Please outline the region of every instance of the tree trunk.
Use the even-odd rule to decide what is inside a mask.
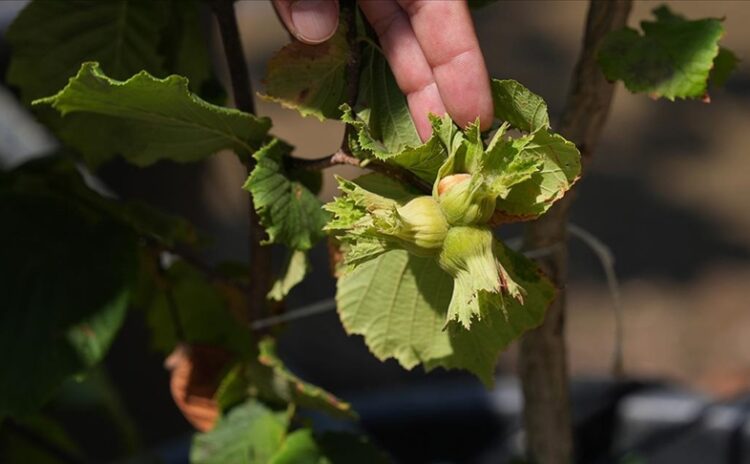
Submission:
[[[554,247],[552,253],[538,260],[541,267],[559,289],[557,297],[548,310],[545,321],[541,326],[525,335],[520,346],[519,368],[525,401],[524,416],[528,456],[534,462],[542,464],[567,464],[573,460],[573,442],[564,329],[566,304],[565,284],[567,276],[566,226],[573,195],[569,194],[540,219],[529,224],[525,232],[524,248],[531,249]],[[558,131],[577,145],[582,154],[584,167],[588,164],[607,117],[615,86],[606,81],[596,62],[596,53],[601,42],[608,32],[625,27],[631,7],[631,0],[595,0],[590,3],[587,18],[582,50],[573,75],[571,89]]]

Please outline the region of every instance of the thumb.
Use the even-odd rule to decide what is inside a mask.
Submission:
[[[339,9],[338,0],[273,0],[273,4],[280,18],[291,34],[304,43],[317,44],[328,40],[336,31],[338,24]]]

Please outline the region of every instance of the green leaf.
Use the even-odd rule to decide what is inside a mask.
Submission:
[[[453,290],[453,279],[439,267],[435,259],[415,257],[402,250],[390,251],[359,265],[339,279],[336,296],[339,315],[347,333],[362,335],[370,351],[381,361],[394,357],[407,370],[421,363],[427,371],[437,367],[464,369],[474,373],[487,385],[492,385],[494,369],[500,351],[525,331],[540,324],[554,291],[548,280],[538,274],[534,265],[525,258],[500,247],[496,254],[511,278],[526,289],[528,296],[524,306],[509,298],[504,311],[500,308],[488,312],[486,317],[474,322],[469,332],[457,324],[449,324],[445,331],[447,312]]]
[[[323,411],[337,417],[350,418],[355,418],[356,414],[352,409],[350,404],[343,401],[332,394],[316,386],[304,381],[287,369],[283,362],[276,354],[275,340],[271,338],[266,338],[259,343],[260,354],[258,359],[262,365],[272,369],[274,377],[273,384],[275,393],[281,398],[300,407]]]
[[[444,358],[452,354],[448,333],[442,330],[445,325],[447,307],[453,290],[453,279],[438,267],[435,259],[415,257],[403,250],[392,250],[363,263],[341,276],[338,282],[336,299],[339,315],[347,333],[362,335],[370,351],[381,361],[394,357],[406,370],[430,360]]]
[[[64,380],[93,366],[103,358],[123,320],[130,296],[137,260],[135,237],[128,229],[107,217],[64,198],[43,193],[33,195],[0,188],[0,215],[3,219],[0,238],[4,251],[0,266],[0,279],[3,283],[0,293],[0,351],[5,357],[0,375],[0,415],[25,413],[41,406]]]
[[[64,197],[93,209],[99,214],[105,215],[131,229],[135,233],[169,247],[179,244],[194,245],[198,242],[198,235],[192,225],[182,218],[161,212],[144,203],[136,201],[123,201],[104,197],[90,188],[86,184],[81,174],[71,159],[59,154],[30,161],[5,174],[4,187],[19,193],[36,195],[43,193],[47,195]]]
[[[427,142],[413,146],[406,145],[398,147],[397,151],[389,151],[384,144],[377,140],[364,120],[360,118],[353,116],[348,106],[343,105],[344,112],[342,120],[354,127],[356,131],[356,138],[350,142],[356,155],[362,158],[373,158],[408,169],[422,179],[430,183],[434,182],[440,167],[444,162],[447,156],[447,151],[442,136],[446,135],[450,137],[456,131],[455,126],[448,115],[442,118],[433,117],[433,134]]]
[[[317,45],[308,45],[296,40],[279,51],[269,60],[266,78],[265,94],[259,94],[263,98],[280,103],[284,107],[294,109],[304,116],[314,116],[321,120],[328,118],[338,119],[341,114],[340,105],[346,101],[347,83],[346,70],[350,55],[347,39],[347,28],[344,22],[340,22],[338,30],[331,39]]]
[[[290,434],[270,462],[274,464],[296,464],[300,463],[317,464],[347,464],[351,463],[364,464],[374,464],[391,462],[383,454],[364,437],[344,432],[329,432],[318,435],[309,429],[299,429]]]
[[[163,31],[158,51],[165,57],[165,67],[169,73],[183,76],[188,79],[191,92],[198,94],[212,102],[219,103],[219,99],[225,97],[221,84],[216,79],[212,71],[213,66],[207,44],[209,40],[204,34],[199,2],[195,0],[168,0],[169,6],[168,21]],[[142,69],[138,69],[120,78],[128,78]],[[95,61],[89,58],[80,61]],[[121,77],[112,75],[116,78]]]
[[[409,147],[416,147],[422,144],[410,114],[406,98],[399,88],[389,66],[382,53],[370,46],[363,54],[369,58],[364,66],[362,80],[367,83],[364,87],[367,105],[370,109],[368,124],[373,139],[381,141],[386,151],[390,153],[398,153]]]
[[[486,155],[480,162],[478,168],[479,176],[488,195],[497,198],[507,198],[515,186],[531,178],[538,173],[543,175],[544,155],[539,156],[539,151],[534,149],[530,144],[536,137],[524,137],[520,139],[512,139],[508,141],[496,141],[487,148]],[[577,177],[577,172],[572,175]]]
[[[6,79],[9,83],[19,88],[22,100],[27,103],[52,94],[64,86],[85,61],[98,61],[108,75],[115,79],[126,79],[143,70],[160,78],[172,73],[185,75],[190,79],[191,90],[215,97],[222,93],[220,86],[212,76],[212,67],[202,35],[195,0],[158,1],[144,0],[86,0],[52,1],[37,0],[31,2],[19,15],[9,29],[7,37],[14,50]],[[111,146],[112,139],[119,135],[116,131],[104,131],[100,126],[101,117],[83,113],[76,113],[64,118],[50,108],[36,107],[36,113],[40,120],[51,127],[61,138],[83,153],[85,161],[93,168],[115,155],[119,146]]]
[[[236,363],[227,373],[218,387],[215,397],[222,410],[227,410],[232,406],[251,397],[282,408],[290,405],[317,410],[338,418],[352,419],[358,417],[349,404],[321,388],[304,381],[291,372],[276,354],[274,340],[266,337],[259,345],[259,352],[255,358],[248,357]]]
[[[720,19],[710,18],[690,21],[672,13],[666,6],[661,6],[653,11],[657,21],[642,21],[641,26],[644,35],[633,29],[627,28],[612,32],[606,37],[599,50],[598,61],[606,77],[611,81],[622,80],[630,91],[636,93],[647,93],[654,98],[664,97],[670,100],[677,98],[705,98],[709,75],[719,52],[719,41],[725,31]]]
[[[7,81],[20,89],[23,101],[28,102],[51,94],[65,85],[69,77],[73,76],[84,61],[98,61],[107,72],[116,79],[124,79],[144,69],[153,74],[160,75],[165,72],[163,58],[156,52],[161,38],[160,33],[166,23],[168,14],[165,2],[156,2],[149,0],[112,0],[106,1],[86,0],[54,1],[34,0],[23,10],[9,28],[6,36],[13,49],[12,59],[8,70]]]
[[[282,271],[280,276],[274,283],[268,295],[268,298],[275,301],[282,301],[292,288],[301,282],[310,270],[310,263],[306,253],[302,251],[294,250],[290,250],[288,254]]]
[[[709,83],[712,87],[723,87],[740,62],[739,58],[730,50],[720,46],[719,52],[713,63],[713,67],[710,74]]]
[[[277,452],[270,460],[268,464],[296,464],[300,463],[311,464],[322,464],[330,462],[323,454],[317,443],[311,429],[299,429],[288,435]]]
[[[268,462],[281,446],[284,439],[288,425],[287,414],[274,412],[255,400],[250,400],[245,403],[234,408],[225,416],[221,418],[214,429],[207,433],[197,434],[194,438],[190,453],[190,463],[195,464],[215,464],[256,463],[260,464]]]
[[[524,159],[541,160],[541,168],[532,174],[528,179],[513,185],[505,197],[498,198],[496,202],[496,208],[508,221],[532,219],[544,213],[572,187],[579,177],[581,168],[579,151],[574,144],[557,134],[545,130],[541,130],[518,141],[511,142],[516,148],[521,147],[516,156],[521,166],[527,165]],[[527,173],[519,171],[525,177]]]
[[[24,439],[23,432],[29,433],[46,443],[64,452],[68,456],[74,458],[76,462],[85,460],[84,456],[79,447],[71,438],[69,434],[61,424],[51,418],[38,414],[14,419],[14,428],[8,426],[7,422],[0,425],[0,461],[9,463],[60,464],[68,463],[47,450],[40,447],[33,441]]]
[[[324,236],[323,229],[328,219],[328,215],[322,208],[322,203],[305,185],[298,173],[288,169],[285,163],[287,157],[293,148],[276,138],[252,155],[258,162],[247,180],[243,188],[252,194],[256,211],[269,236],[268,243],[280,243],[297,250],[308,250]]]
[[[197,161],[221,149],[232,149],[242,156],[248,156],[263,141],[270,126],[270,121],[235,110],[209,104],[188,91],[187,79],[178,76],[156,79],[144,71],[123,82],[114,80],[106,76],[97,63],[84,63],[76,76],[57,95],[34,101],[35,105],[45,104],[53,106],[63,115],[81,112],[96,115],[85,129],[80,127],[80,132],[67,131],[62,135],[64,140],[77,148],[91,159],[107,158],[113,151],[122,154],[129,162],[143,166],[165,159],[181,162]],[[90,139],[78,135],[96,131],[108,144],[91,143]]]
[[[232,312],[231,303],[214,284],[207,281],[205,276],[197,270],[184,262],[178,261],[171,266],[158,284],[149,289],[147,295],[141,296],[142,303],[147,311],[147,322],[152,331],[152,346],[163,353],[170,353],[179,342],[220,346],[239,354],[250,354],[253,349],[251,337],[237,316]],[[184,339],[179,340],[174,318],[176,312]]]
[[[502,80],[492,79],[492,88],[495,117],[510,124],[514,128],[527,132],[535,132],[550,126],[547,106],[543,99],[536,94],[532,92],[515,80]]]
[[[158,210],[145,203],[137,201],[118,202],[112,201],[106,203],[106,207],[115,219],[119,220],[141,236],[151,238],[163,245],[171,247],[179,243],[191,245],[195,245],[198,241],[197,232],[189,222],[183,218],[168,214]]]

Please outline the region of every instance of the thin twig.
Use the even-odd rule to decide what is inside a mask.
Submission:
[[[290,168],[295,169],[301,169],[311,171],[317,171],[326,169],[338,165],[347,165],[360,167],[360,160],[340,149],[336,152],[330,155],[321,158],[311,159],[307,159],[292,157],[287,158]]]
[[[340,149],[336,153],[322,158],[314,159],[305,159],[293,157],[287,158],[291,168],[303,169],[314,171],[321,170],[338,165],[345,165],[354,166],[380,173],[414,187],[421,192],[426,194],[430,194],[432,190],[430,184],[420,178],[410,171],[400,167],[376,160],[361,160],[347,153]]]
[[[287,313],[258,320],[254,322],[250,327],[254,330],[264,329],[291,321],[305,318],[330,311],[336,309],[336,304],[335,299],[330,298],[320,301],[319,301]]]
[[[237,108],[248,113],[255,114],[255,109],[252,95],[251,82],[239,32],[233,0],[213,0],[211,4],[218,23],[230,76],[235,104]],[[262,245],[266,237],[265,230],[261,225],[259,217],[255,209],[252,195],[249,195],[249,272],[252,277],[249,282],[248,289],[248,317],[250,321],[257,319],[264,314],[267,302],[266,297],[271,285],[271,275],[268,269],[271,261],[271,248]],[[243,159],[249,174],[254,167],[256,161],[249,156]]]

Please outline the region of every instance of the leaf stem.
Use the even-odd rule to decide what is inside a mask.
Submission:
[[[255,108],[252,95],[251,82],[239,32],[235,8],[233,0],[212,0],[211,5],[218,24],[229,72],[235,104],[237,108],[248,113],[255,114]],[[263,316],[267,306],[267,294],[271,286],[271,275],[268,267],[271,261],[271,248],[262,245],[266,235],[254,206],[252,195],[249,195],[249,218],[249,270],[250,276],[248,288],[248,317],[250,322]],[[243,161],[249,173],[254,169],[255,161],[252,157],[248,157]]]

